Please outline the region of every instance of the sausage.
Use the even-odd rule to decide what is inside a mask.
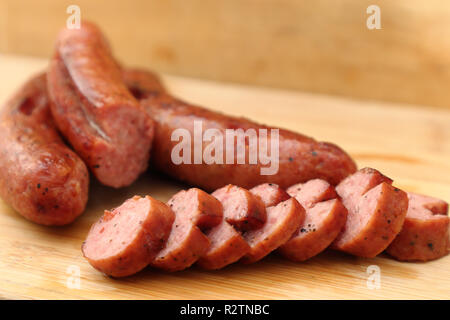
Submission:
[[[206,232],[206,234],[210,242],[210,246],[207,252],[198,260],[197,265],[204,269],[213,270],[221,269],[222,268],[237,261],[247,253],[251,249],[240,233],[224,219],[219,225]]]
[[[279,154],[278,171],[272,175],[261,175],[261,169],[269,165],[262,165],[260,160],[257,164],[238,164],[237,154],[235,152],[232,164],[222,163],[207,163],[203,160],[200,164],[190,163],[173,163],[172,158],[172,151],[179,142],[171,139],[172,133],[177,129],[185,129],[194,137],[194,121],[201,121],[204,133],[207,129],[217,129],[222,136],[226,137],[226,129],[255,129],[258,137],[260,137],[259,129],[266,129],[268,140],[272,137],[270,127],[258,124],[247,119],[229,116],[187,103],[173,97],[166,92],[154,93],[159,85],[151,86],[156,81],[152,74],[146,74],[144,70],[138,78],[135,70],[135,81],[131,74],[125,79],[137,98],[144,97],[140,102],[156,122],[155,136],[152,148],[151,162],[154,167],[175,178],[210,191],[217,189],[226,184],[233,184],[246,188],[250,188],[263,183],[272,182],[286,188],[296,183],[303,182],[316,178],[322,178],[334,185],[339,183],[342,179],[356,171],[356,164],[347,153],[333,144],[322,142],[318,142],[309,137],[286,130],[279,129]],[[195,154],[194,143],[191,143],[191,158]],[[214,142],[203,142],[203,150]],[[223,155],[227,152],[224,141],[222,145]],[[249,149],[249,140],[245,139],[245,149]],[[142,79],[146,76],[150,79],[146,83]],[[245,152],[246,159],[249,159],[249,151]],[[140,80],[143,85],[136,85]],[[237,142],[235,141],[235,151]]]
[[[333,187],[326,181],[319,179],[314,179],[305,183],[292,186],[287,189],[287,193],[298,200],[302,204],[306,210],[306,215],[302,224],[296,231],[292,238],[285,244],[279,248],[280,254],[289,259],[297,262],[304,261],[317,255],[328,247],[335,239],[341,231],[345,223],[347,215],[347,210],[339,199]]]
[[[223,222],[205,233],[210,241],[210,249],[198,260],[198,265],[205,269],[219,269],[237,261],[250,251],[250,247],[239,231],[254,230],[261,227],[265,222],[267,218],[264,204],[260,198],[252,194],[246,189],[231,185],[228,185],[219,189],[211,194],[222,203],[223,209]]]
[[[279,186],[275,184],[271,183],[266,183],[253,187],[250,191],[252,194],[258,196],[263,202],[266,208],[268,207],[275,206],[280,203],[291,198],[291,196],[283,189]]]
[[[84,211],[87,202],[89,182],[88,171],[82,160],[64,144],[57,131],[50,113],[45,74],[39,74],[28,81],[2,108],[0,118],[0,135],[3,141],[0,145],[0,196],[19,213],[26,218],[36,223],[44,225],[63,225],[71,223]]]
[[[213,192],[212,195],[222,203],[224,212],[223,213],[226,221],[240,231],[247,231],[261,228],[266,221],[267,217],[264,203],[261,199],[245,189],[234,185],[227,185]]]
[[[159,253],[151,264],[152,266],[169,271],[179,271],[188,268],[207,252],[210,242],[207,236],[202,233],[201,228],[206,230],[220,224],[223,212],[222,205],[216,198],[197,188],[192,188],[186,191],[182,190],[176,194],[169,200],[168,204],[175,214],[175,220],[169,237],[163,250]]]
[[[425,261],[437,259],[449,253],[449,228],[448,205],[445,201],[431,197],[408,192],[409,205],[404,224],[401,231],[385,251],[396,259],[402,261]]]
[[[133,95],[136,99],[141,100],[155,96],[157,96],[162,92],[167,92],[161,80],[158,75],[153,72],[143,70],[139,69],[128,68],[126,69],[122,69],[122,78],[126,85],[128,89]]]
[[[266,200],[265,205],[271,205],[266,208],[267,216],[267,222],[259,229],[245,232],[243,236],[249,245],[251,250],[241,259],[241,263],[249,264],[260,260],[279,247],[288,241],[304,220],[305,216],[305,210],[296,199],[293,198],[275,203],[274,199],[280,199],[280,197],[274,197],[277,193],[277,186],[265,184],[254,188],[250,190],[253,194],[257,195]],[[267,198],[267,194],[272,194],[272,196]],[[279,195],[284,195],[280,190]]]
[[[85,241],[82,246],[83,255],[94,268],[112,277],[124,277],[135,273],[145,268],[163,247],[168,238],[175,218],[172,210],[165,204],[149,196],[143,197],[136,196],[127,200],[120,206],[110,211],[106,210],[103,216],[91,228]]]
[[[59,129],[101,183],[116,188],[129,185],[147,168],[149,156],[154,130],[154,123],[127,88],[123,82],[121,69],[112,56],[109,46],[98,28],[94,25],[83,21],[80,29],[64,29],[59,33],[56,45],[56,52],[50,63],[48,71],[48,88],[51,101],[51,110]]]
[[[408,198],[405,192],[392,186],[392,180],[373,168],[363,168],[354,174],[348,177],[337,186],[336,190],[348,212],[348,214],[345,226],[332,245],[333,248],[339,250],[358,256],[371,258],[374,257],[386,249],[400,231],[404,222],[408,206]]]

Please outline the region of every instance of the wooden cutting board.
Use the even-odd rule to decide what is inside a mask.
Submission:
[[[54,299],[307,299],[450,298],[450,256],[429,263],[400,263],[383,254],[375,259],[363,259],[332,251],[328,251],[304,263],[293,263],[273,255],[253,265],[236,264],[219,271],[204,271],[194,267],[184,271],[170,274],[147,269],[134,276],[118,280],[111,279],[94,270],[81,255],[80,247],[92,223],[107,209],[114,207],[133,195],[150,195],[166,202],[171,195],[185,186],[153,173],[146,173],[132,186],[116,191],[92,181],[88,206],[85,213],[71,226],[56,228],[43,227],[27,221],[0,200],[0,298]],[[373,166],[394,179],[396,185],[407,190],[425,193],[450,201],[450,111],[412,106],[352,100],[294,92],[217,83],[164,75],[163,79],[171,92],[182,98],[231,114],[246,116],[260,122],[287,128],[338,144],[353,156],[360,167]],[[0,99],[1,103],[32,74],[45,68],[47,61],[20,57],[0,55]]]

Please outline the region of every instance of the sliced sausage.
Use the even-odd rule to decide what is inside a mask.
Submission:
[[[134,274],[146,267],[163,247],[168,238],[175,218],[172,210],[165,204],[148,196],[144,197],[135,196],[111,211],[106,210],[102,218],[92,226],[82,248],[83,255],[93,267],[106,274],[113,277],[122,277]]]
[[[259,185],[250,189],[251,193],[261,198],[266,208],[269,207],[274,206],[278,204],[283,201],[290,199],[291,197],[286,191],[276,184],[272,183],[265,183],[260,185]]]
[[[267,129],[268,152],[272,152],[270,146],[271,132],[274,128],[256,123],[244,118],[232,117],[184,102],[166,93],[155,94],[160,84],[152,86],[155,77],[149,72],[149,81],[142,80],[146,75],[144,71],[139,77],[135,72],[135,80],[130,76],[126,78],[136,97],[144,97],[140,102],[156,122],[155,136],[153,145],[151,162],[156,168],[177,179],[203,188],[209,191],[217,189],[226,184],[233,184],[246,188],[250,188],[263,183],[272,182],[286,188],[296,183],[303,182],[316,178],[322,178],[333,184],[338,184],[343,178],[356,171],[356,165],[350,156],[341,149],[333,144],[317,141],[309,137],[283,129],[279,129],[279,152],[278,171],[272,175],[261,175],[261,169],[269,166],[259,161],[255,164],[249,164],[249,151],[245,155],[247,160],[245,164],[239,164],[236,151],[231,165],[225,161],[209,163],[204,162],[197,164],[191,159],[190,163],[175,164],[172,160],[172,151],[179,141],[171,139],[173,132],[178,129],[184,129],[188,131],[191,137],[194,137],[194,121],[201,121],[203,132],[209,129],[216,129],[224,139],[222,147],[224,156],[227,152],[225,140],[227,129],[242,129],[245,133],[249,129],[254,129],[257,136],[261,137],[259,129]],[[250,140],[245,138],[244,149],[251,150]],[[191,158],[195,154],[194,143],[191,143]],[[203,150],[213,142],[203,142]],[[139,81],[141,85],[135,85]],[[235,142],[234,151],[237,148]]]
[[[50,64],[48,72],[48,88],[51,101],[51,110],[59,129],[82,158],[100,182],[108,186],[117,187],[127,186],[133,182],[147,167],[150,149],[153,137],[154,123],[125,85],[123,81],[121,69],[112,56],[109,46],[98,28],[94,25],[83,21],[80,29],[63,29],[58,36],[56,44],[56,52]]]
[[[223,213],[225,220],[240,231],[254,230],[260,228],[265,222],[267,217],[264,203],[260,198],[254,195],[249,191],[240,187],[232,185],[226,185],[226,186],[216,190],[211,194],[222,203],[224,212]]]
[[[242,257],[251,249],[240,233],[224,219],[219,225],[206,232],[206,234],[210,242],[210,246],[207,252],[198,260],[197,264],[202,268],[212,270],[220,269],[239,260]]]
[[[371,168],[364,168],[347,178],[338,185],[336,190],[348,211],[347,221],[342,231],[333,243],[333,248],[358,256],[365,257],[374,257],[386,249],[400,231],[404,222],[408,206],[408,198],[406,193],[399,189],[392,186],[392,180],[386,177],[376,170]]]
[[[292,198],[281,202],[276,205],[266,208],[267,212],[267,221],[260,229],[248,231],[243,235],[250,247],[250,251],[241,259],[241,262],[249,264],[260,260],[279,247],[287,242],[297,230],[305,218],[305,210],[296,199]]]
[[[222,219],[222,205],[216,198],[197,188],[192,188],[186,191],[182,190],[175,195],[169,200],[168,204],[175,213],[175,220],[172,230],[164,248],[156,257],[150,265],[168,271],[178,271],[188,268],[207,252],[210,245],[208,238],[200,229],[209,229],[221,223]]]
[[[211,242],[209,250],[198,261],[199,266],[206,269],[219,269],[237,261],[250,251],[250,248],[240,232],[261,227],[265,222],[267,218],[264,204],[260,198],[254,195],[247,190],[233,185],[228,185],[219,189],[211,194],[222,203],[223,209],[223,222],[205,233]]]
[[[0,134],[2,141],[0,145],[0,196],[19,213],[26,218],[36,223],[46,225],[64,225],[70,223],[84,211],[88,196],[88,188],[89,182],[88,171],[82,160],[70,149],[63,142],[58,134],[50,113],[49,102],[47,94],[45,74],[40,74],[28,81],[1,109],[0,122]]]
[[[405,261],[425,261],[437,259],[449,253],[449,228],[448,205],[445,201],[431,197],[408,192],[409,205],[405,220],[401,231],[387,249],[387,253],[398,260]]]
[[[315,256],[327,248],[335,239],[341,231],[345,223],[347,215],[347,210],[339,199],[333,187],[326,181],[319,179],[314,179],[303,184],[299,184],[292,186],[287,190],[288,194],[295,198],[303,205],[306,210],[306,215],[302,224],[296,231],[290,240],[285,244],[279,248],[279,252],[285,257],[293,261],[303,261]]]

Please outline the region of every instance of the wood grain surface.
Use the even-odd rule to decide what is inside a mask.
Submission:
[[[69,5],[76,4],[81,8],[81,17],[97,22],[111,41],[117,57],[124,61],[150,67],[161,72],[216,80],[303,90],[313,92],[363,98],[450,107],[450,3],[442,0],[314,0],[209,0],[136,0],[131,2],[118,0],[39,0],[0,0],[0,53],[26,54],[47,57],[51,55],[56,34],[64,25],[68,16],[66,10]],[[380,5],[381,13],[381,30],[369,30],[366,26],[367,15],[366,10],[372,4]]]
[[[91,225],[102,213],[104,209],[112,208],[134,194],[143,195],[147,194],[164,201],[184,186],[149,171],[130,187],[118,190],[110,189],[92,181],[87,211],[71,226],[56,228],[43,227],[27,221],[0,200],[0,298],[49,299],[296,299],[359,299],[400,298],[413,299],[450,298],[450,256],[429,263],[400,263],[383,254],[375,259],[363,259],[332,251],[328,251],[304,263],[292,263],[274,254],[253,265],[236,264],[219,271],[203,271],[194,267],[182,272],[168,273],[147,269],[134,276],[118,280],[112,280],[93,269],[81,255],[80,247]],[[284,127],[313,136],[318,139],[335,142],[353,155],[359,166],[374,166],[394,179],[396,185],[407,190],[424,193],[450,201],[450,111],[428,108],[352,100],[294,92],[224,84],[170,76],[162,76],[171,91],[183,98],[230,114],[243,115],[264,123]],[[0,55],[0,99],[1,103],[32,74],[47,67],[47,60]],[[380,289],[369,289],[367,268],[372,265],[379,266],[381,273]],[[72,281],[78,269],[80,274],[80,288]]]

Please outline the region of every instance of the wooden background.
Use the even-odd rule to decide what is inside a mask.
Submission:
[[[146,0],[132,1],[110,0],[39,0],[0,0],[0,52],[49,57],[57,31],[64,25],[67,18],[66,7],[76,2],[81,8],[82,17],[99,23],[111,41],[118,57],[130,64],[146,66],[166,73],[225,81],[295,89],[312,92],[371,99],[450,107],[450,2],[437,0],[398,0],[394,1],[364,0],[226,0]],[[366,7],[377,3],[381,9],[382,30],[367,30],[366,25]]]

